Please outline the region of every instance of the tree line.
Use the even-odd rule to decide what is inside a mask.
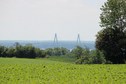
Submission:
[[[0,57],[10,57],[25,58],[38,58],[36,57],[41,58],[42,58],[50,56],[58,56],[65,55],[70,52],[68,49],[62,47],[60,48],[56,47],[58,48],[48,48],[44,50],[43,50],[39,48],[37,48],[33,46],[30,44],[28,44],[24,46],[19,44],[20,43],[15,43],[14,46],[10,47],[0,46]]]
[[[43,58],[53,56],[67,56],[72,57],[76,59],[75,63],[78,64],[99,64],[104,63],[106,62],[103,55],[100,51],[96,50],[91,50],[84,48],[83,48],[79,46],[76,47],[72,50],[71,51],[66,48],[60,47],[52,48],[48,48],[44,50],[35,47],[30,44],[28,44],[24,46],[23,46],[18,43],[14,43],[16,44],[12,47],[10,47],[0,46],[0,57],[10,57],[25,58]]]
[[[31,58],[42,57],[42,58],[46,56],[44,55],[46,55],[44,51],[38,48],[33,47],[31,44],[26,44],[28,45],[23,46],[18,43],[14,43],[16,44],[12,47],[10,47],[0,46],[0,57],[11,57],[24,58]]]

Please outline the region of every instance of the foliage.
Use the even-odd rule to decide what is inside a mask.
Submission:
[[[67,49],[62,47],[60,48],[61,47],[58,47],[54,48],[48,48],[45,50],[47,55],[52,56],[60,56],[68,54],[70,51]]]
[[[66,48],[61,47],[61,49],[60,47],[62,55],[67,55],[69,53],[71,53],[69,52],[71,51]]]
[[[92,50],[91,53],[92,59],[92,63],[95,64],[99,64],[106,63],[106,61],[103,53],[98,50]]]
[[[0,57],[11,57],[24,58],[32,58],[41,57],[45,57],[46,56],[46,52],[45,51],[38,48],[33,47],[31,44],[26,44],[28,45],[23,46],[18,43],[17,44],[16,42],[14,47],[8,47],[0,46]]]
[[[81,57],[83,53],[83,48],[79,46],[78,46],[71,51],[71,52],[73,55],[74,56],[78,59],[81,58]]]
[[[0,57],[5,57],[6,55],[6,47],[2,46],[0,46]]]
[[[126,59],[126,0],[108,0],[102,7],[102,9],[101,7],[102,12],[100,16],[101,22],[101,27],[104,28],[100,31],[98,33],[96,37],[97,37],[96,42],[96,48],[101,51],[102,51],[105,56],[105,58],[106,60],[111,62],[115,64],[125,63]]]
[[[46,52],[48,56],[53,56],[54,55],[53,48],[48,48],[44,51]]]
[[[0,57],[11,57],[26,58],[34,58],[38,57],[39,58],[43,58],[47,56],[64,56],[68,54],[69,53],[71,52],[67,49],[62,47],[60,48],[61,47],[52,48],[48,48],[44,50],[39,49],[41,48],[36,48],[30,44],[28,44],[24,46],[21,45],[17,42],[16,42],[13,47],[8,47],[0,46]]]
[[[7,48],[6,51],[6,57],[14,57],[16,55],[15,52],[16,49],[13,47],[9,47],[11,48]]]
[[[126,65],[88,65],[77,65],[69,63],[59,62],[55,61],[51,61],[45,58],[46,59],[26,59],[8,58],[0,58],[0,83],[3,84],[126,84],[126,74],[125,76],[126,70]]]
[[[46,56],[46,52],[43,50],[38,49],[40,48],[35,48],[36,57],[41,58],[47,57]]]
[[[103,54],[101,54],[103,53],[98,50],[90,50],[86,48],[86,49],[79,46],[78,46],[74,49],[73,50],[71,53],[73,54],[73,57],[74,55],[77,59],[75,63],[80,64],[102,64],[106,62]]]
[[[31,46],[20,46],[18,47],[17,45],[16,50],[16,54],[15,52],[16,56],[16,57],[23,58],[35,58],[36,56],[35,52],[35,48]]]
[[[62,47],[60,49],[59,47],[55,48],[50,48],[43,50],[42,50],[38,48],[36,48],[30,44],[28,44],[24,46],[20,45],[19,43],[15,43],[15,46],[11,47],[7,47],[9,48],[2,46],[0,48],[0,56],[3,57],[10,57],[25,58],[42,58],[46,57],[50,56],[48,57],[54,56],[52,57],[56,56],[59,57],[57,56],[61,56],[69,61],[69,59],[73,60],[77,60],[76,61],[75,63],[80,64],[91,64],[96,63],[94,64],[99,63],[106,63],[104,62],[104,58],[101,54],[91,53],[93,52],[87,49],[81,48],[83,47],[78,46],[75,48],[70,52],[71,51],[67,49]],[[95,50],[93,51],[95,52]],[[99,55],[99,57],[97,56]]]

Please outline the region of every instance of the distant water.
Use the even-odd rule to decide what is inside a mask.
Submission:
[[[18,40],[0,40],[0,45],[8,47],[13,46],[15,46],[13,45],[17,42],[22,45],[32,44],[33,46],[43,49],[51,48],[58,47],[64,47],[68,49],[72,49],[76,47],[78,45],[82,47],[91,49],[95,49],[95,42],[93,41],[84,41],[78,44],[76,41],[60,41],[57,43],[52,42],[54,41],[32,41]]]

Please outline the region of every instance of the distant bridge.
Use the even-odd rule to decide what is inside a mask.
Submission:
[[[56,33],[55,32],[54,38],[54,42],[53,42],[55,47],[60,47],[58,40],[58,37]],[[76,46],[80,46],[85,47],[85,45],[82,45],[82,43],[80,39],[80,34],[77,35]]]

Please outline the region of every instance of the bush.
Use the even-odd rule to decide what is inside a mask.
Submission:
[[[62,48],[57,47],[55,48],[49,48],[45,50],[46,54],[49,56],[60,56],[68,54],[70,51],[68,49],[61,47]]]
[[[2,46],[0,46],[0,57],[5,57],[6,51],[6,47]]]
[[[7,48],[6,51],[6,57],[15,57],[15,48],[13,47],[9,47],[11,48]]]
[[[38,48],[35,49],[36,55],[36,57],[41,58],[47,57],[45,56],[47,55],[45,50],[41,50]]]
[[[79,46],[78,46],[71,51],[72,55],[76,57],[78,59],[80,59],[83,54],[83,48]]]
[[[73,49],[71,53],[73,54],[73,57],[74,55],[77,59],[75,63],[78,64],[102,64],[106,62],[105,58],[104,57],[103,53],[98,50],[92,50],[90,51],[89,49],[85,49],[81,47],[77,46],[74,50]]]

